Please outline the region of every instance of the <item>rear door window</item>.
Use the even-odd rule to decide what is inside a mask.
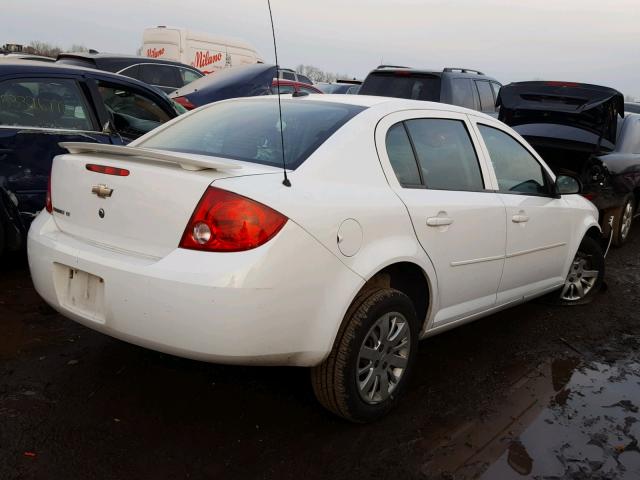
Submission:
[[[476,105],[472,82],[470,79],[462,78],[456,78],[451,80],[452,92],[452,103],[459,106],[472,109],[476,109]]]
[[[313,84],[313,83],[307,76],[298,74],[298,81],[303,82],[301,83]]]
[[[495,103],[494,96],[491,85],[488,81],[475,81],[478,90],[480,101],[480,107],[482,112],[492,113],[495,112]]]
[[[498,96],[501,86],[499,83],[495,82],[491,82],[490,81],[494,96],[494,103],[496,99],[497,101]]]
[[[345,123],[362,111],[365,107],[343,104],[282,99],[282,123],[279,118],[277,100],[257,99],[221,102],[212,104],[184,117],[170,128],[159,131],[136,146],[219,157],[275,166],[282,166],[282,147],[280,130],[282,125],[285,149],[284,154],[287,168],[295,169],[301,164]]]
[[[84,95],[75,79],[13,79],[0,83],[0,126],[15,126],[53,129],[90,131],[95,130]]]
[[[296,80],[295,75],[294,73],[285,71],[282,71],[281,74],[281,78],[288,80],[294,81]]]
[[[423,186],[423,184],[411,143],[406,130],[404,123],[398,123],[389,129],[386,136],[386,147],[388,156],[392,167],[401,186],[408,188],[414,188]]]
[[[138,65],[133,65],[119,72],[120,74],[136,79],[140,79],[140,66]]]
[[[477,155],[469,134],[463,122],[459,120],[447,119],[416,119],[405,122],[417,156],[422,178],[427,188],[439,190],[478,191],[484,190],[483,179]]]
[[[182,80],[179,76],[178,69],[172,66],[167,65],[143,64],[140,67],[140,74],[138,78],[142,81],[148,84],[162,86],[179,88],[182,84]]]

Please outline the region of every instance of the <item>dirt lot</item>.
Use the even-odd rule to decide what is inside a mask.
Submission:
[[[562,308],[533,303],[507,311],[422,342],[416,377],[399,410],[376,424],[357,427],[331,417],[315,403],[306,370],[229,367],[205,364],[156,353],[103,336],[54,314],[38,299],[23,261],[4,266],[0,274],[0,479],[245,478],[251,479],[470,478],[640,478],[640,324],[638,316],[640,277],[640,229],[635,228],[633,243],[609,254],[606,290],[589,306]]]

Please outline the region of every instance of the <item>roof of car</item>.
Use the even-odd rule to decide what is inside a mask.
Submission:
[[[425,110],[436,110],[464,114],[470,114],[479,117],[485,118],[492,121],[496,121],[495,118],[478,111],[454,105],[437,102],[431,102],[390,97],[362,95],[324,94],[311,94],[304,96],[295,98],[296,101],[312,101],[332,103],[340,103],[350,105],[360,106],[369,108],[374,107],[386,107],[389,111],[418,109]],[[246,101],[270,99],[277,100],[277,96],[274,95],[270,96],[248,97],[230,99],[228,100]],[[294,99],[291,94],[283,95],[281,98]]]
[[[133,62],[158,63],[185,66],[190,68],[194,68],[176,61],[160,58],[154,58],[142,56],[121,54],[105,53],[75,52],[70,52],[66,53],[62,53],[58,55],[57,60],[68,58],[75,58],[107,61],[112,59],[115,60],[129,60]]]
[[[480,78],[494,80],[496,79],[480,71],[467,68],[451,67],[447,67],[443,69],[427,68],[416,68],[404,66],[386,65],[380,65],[371,71],[370,74],[373,73],[387,72],[392,73],[398,71],[405,71],[418,74],[445,75],[455,75],[456,77],[475,78]]]
[[[114,80],[120,83],[133,85],[165,95],[160,90],[138,80],[118,74],[100,70],[72,65],[45,62],[28,60],[0,59],[0,76],[20,74],[21,76],[25,76],[43,74],[78,74],[84,72],[89,72],[95,76]]]

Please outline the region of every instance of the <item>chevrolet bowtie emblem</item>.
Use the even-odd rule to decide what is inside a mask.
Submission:
[[[106,198],[111,196],[113,192],[113,189],[107,187],[107,186],[103,184],[100,184],[92,186],[91,192],[101,198]]]

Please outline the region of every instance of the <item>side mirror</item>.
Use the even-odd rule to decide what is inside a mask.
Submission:
[[[582,191],[582,187],[580,181],[576,178],[572,176],[566,175],[558,175],[556,178],[556,184],[557,190],[560,195],[578,194]]]

